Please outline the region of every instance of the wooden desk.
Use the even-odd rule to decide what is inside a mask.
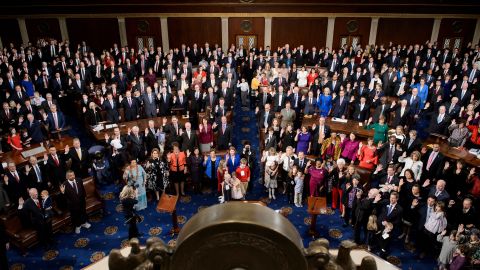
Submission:
[[[333,121],[331,117],[327,117],[325,122],[330,128],[332,132],[336,132],[348,134],[352,132],[358,137],[364,138],[373,137],[374,133],[374,130],[369,130],[365,129],[365,125],[359,127],[359,122],[354,120],[349,120],[345,123]],[[318,122],[319,116],[314,116],[310,117],[304,117],[301,124],[311,128],[314,123],[318,126]]]
[[[141,119],[133,121],[117,123],[118,128],[119,127],[122,134],[126,134],[127,130],[135,126],[139,127],[140,132],[143,132],[148,126],[148,121],[153,120],[157,128],[161,126],[163,122],[163,117],[154,117],[156,118]],[[104,129],[100,131],[94,131],[90,125],[89,129],[90,133],[94,136],[97,141],[105,140],[105,134],[113,135],[113,128],[108,129]],[[183,125],[190,120],[188,118],[178,117],[178,124]],[[167,117],[169,123],[171,123],[172,115]]]
[[[4,162],[14,162],[17,166],[21,166],[28,162],[28,159],[23,158],[21,152],[38,147],[41,145],[39,144],[34,144],[29,147],[25,148],[21,151],[17,151],[17,150],[6,152],[2,154],[0,154],[0,159]],[[50,142],[51,146],[52,144],[56,147],[57,151],[63,152],[64,149],[66,145],[72,146],[73,142],[73,138],[70,137],[66,135],[64,135],[61,140],[55,140]],[[46,150],[46,151],[34,155],[38,158],[43,158],[43,154],[48,153],[48,148],[45,143],[44,146]]]
[[[467,164],[471,166],[480,167],[480,159],[476,158],[476,156],[470,153],[469,153],[467,149],[463,148],[452,147],[448,145],[448,142],[437,137],[431,136],[422,144],[428,148],[434,143],[438,143],[440,147],[440,151],[445,157],[456,160],[461,159]]]

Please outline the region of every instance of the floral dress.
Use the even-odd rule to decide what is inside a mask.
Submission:
[[[147,176],[147,182],[146,186],[147,190],[161,191],[165,189],[168,185],[169,181],[168,180],[168,170],[165,163],[159,159],[149,159],[149,165],[145,168]]]
[[[124,173],[124,179],[126,179],[128,185],[133,186],[137,189],[138,193],[138,197],[137,198],[138,202],[135,206],[135,210],[139,211],[147,208],[147,199],[145,185],[146,177],[146,173],[142,166],[138,165],[136,165],[138,166],[134,169],[127,168]]]

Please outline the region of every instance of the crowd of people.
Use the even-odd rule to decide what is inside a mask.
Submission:
[[[15,151],[53,139],[52,133],[63,132],[68,123],[66,116],[85,120],[86,126],[96,126],[105,121],[112,124],[162,116],[160,127],[151,119],[144,131],[137,125],[124,132],[118,127],[106,132],[103,151],[91,154],[76,140],[61,153],[51,144],[47,144],[48,152],[41,161],[31,156],[28,164],[19,169],[11,162],[4,170],[0,189],[0,209],[15,208],[24,214],[24,222],[35,225],[44,244],[51,244],[51,215],[56,214],[54,205],[68,205],[77,232],[90,226],[84,211],[85,193],[81,179],[93,175],[98,184],[113,183],[123,186],[120,195],[131,238],[138,236],[137,212],[147,208],[149,195],[158,201],[163,192],[184,196],[188,190],[199,194],[208,187],[219,196],[220,202],[245,199],[254,186],[253,171],[261,170],[260,180],[272,201],[283,194],[289,203],[301,208],[307,196],[327,196],[332,209],[338,211],[344,219],[344,227],[353,226],[355,241],[378,250],[383,257],[390,253],[390,241],[395,237],[415,244],[422,258],[426,253],[437,257],[441,269],[460,269],[464,265],[480,265],[479,221],[476,210],[480,196],[480,169],[466,165],[462,160],[450,160],[442,154],[438,143],[425,147],[425,133],[445,136],[444,144],[473,151],[480,148],[480,117],[478,103],[480,48],[470,44],[464,48],[441,48],[436,44],[347,46],[337,49],[282,46],[276,49],[232,47],[225,51],[216,44],[212,47],[207,43],[202,47],[195,44],[165,51],[159,46],[137,50],[115,44],[109,50],[97,51],[83,42],[77,46],[66,41],[41,40],[19,47],[11,44],[0,52],[0,84],[2,151]],[[237,98],[241,106],[255,111],[259,132],[266,132],[259,157],[248,141],[238,150],[232,143],[233,130],[229,120]],[[365,140],[355,133],[342,134],[327,125],[325,120],[330,117],[351,121],[375,132],[374,136]],[[319,118],[312,127],[302,124],[304,116]],[[48,202],[49,194],[55,194],[53,202]],[[188,119],[182,125],[179,117]],[[79,108],[78,116],[72,108]]]

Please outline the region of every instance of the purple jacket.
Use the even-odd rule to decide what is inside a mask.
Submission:
[[[355,141],[353,141],[348,138],[347,138],[342,142],[341,147],[342,151],[341,153],[341,157],[343,157],[347,158],[352,161],[355,161],[357,158],[357,152],[359,148],[359,141],[353,140]]]

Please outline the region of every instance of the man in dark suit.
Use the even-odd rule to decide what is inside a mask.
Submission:
[[[14,126],[17,118],[16,116],[16,112],[12,109],[10,109],[8,102],[4,102],[2,111],[0,113],[0,119],[4,130],[9,130],[10,127]]]
[[[340,89],[339,94],[339,95],[334,98],[332,102],[333,104],[332,117],[346,119],[348,115],[349,101],[345,95],[345,91]]]
[[[45,171],[45,166],[43,162],[39,164],[36,157],[32,155],[29,159],[29,163],[25,166],[25,173],[27,177],[28,181],[28,187],[31,188],[35,188],[38,190],[44,190],[48,188],[47,181],[47,179]]]
[[[438,178],[441,171],[442,166],[444,157],[442,153],[439,152],[440,148],[439,143],[434,143],[432,149],[428,151],[425,147],[421,149],[423,166],[422,179],[428,179],[433,180]]]
[[[455,96],[451,98],[450,102],[448,102],[444,103],[446,110],[447,115],[451,118],[450,119],[457,119],[461,109],[461,105],[458,104],[459,98]]]
[[[411,114],[415,116],[415,115],[418,116],[421,110],[421,105],[420,107],[421,100],[419,96],[418,95],[418,90],[417,88],[413,88],[410,95],[409,93],[405,98],[408,102],[408,105],[410,109]]]
[[[43,135],[42,129],[42,125],[40,121],[36,120],[33,114],[29,113],[28,115],[27,113],[27,121],[23,121],[22,123],[18,123],[20,124],[27,130],[28,134],[28,135],[31,139],[30,143],[39,143],[43,141],[45,139]]]
[[[315,155],[319,155],[321,150],[322,144],[324,140],[325,139],[330,137],[331,130],[330,126],[326,125],[325,122],[326,121],[325,117],[320,117],[318,121],[318,125],[313,125],[312,128],[311,134],[313,134],[312,147],[312,151]]]
[[[65,157],[65,154],[57,154],[57,149],[53,146],[49,146],[49,154],[44,154],[43,160],[45,167],[45,171],[47,172],[48,186],[56,190],[58,190],[60,183],[61,179],[64,179],[65,175],[66,167],[66,162],[69,157]]]
[[[258,94],[256,108],[259,110],[263,110],[265,106],[265,104],[271,104],[272,102],[272,98],[270,94],[268,92],[266,87],[260,87],[260,93]]]
[[[462,85],[461,88],[456,90],[454,95],[458,98],[460,106],[465,107],[470,103],[472,97],[472,93],[468,88],[466,85]]]
[[[395,81],[394,80],[396,77],[396,75],[392,67],[393,66],[390,66],[387,71],[385,71],[382,75],[383,89],[384,93],[388,96],[392,96],[393,92],[394,83]]]
[[[273,100],[274,112],[280,112],[284,107],[285,109],[285,105],[287,98],[286,94],[284,92],[284,87],[282,86],[280,86],[273,97]]]
[[[172,106],[171,104],[172,100],[172,97],[170,93],[168,93],[166,87],[162,87],[160,92],[157,97],[158,99],[158,103],[159,115],[162,116],[166,116],[170,115]]]
[[[381,231],[384,229],[386,222],[392,223],[394,228],[401,228],[401,225],[403,213],[403,208],[398,204],[398,200],[399,194],[396,192],[391,192],[389,196],[388,202],[379,205],[377,213],[378,213],[377,224],[379,230]]]
[[[337,59],[337,54],[333,54],[332,59],[327,61],[327,69],[329,73],[329,76],[331,76],[336,72],[338,71],[340,66],[341,60]]]
[[[367,226],[369,218],[372,212],[375,208],[377,204],[381,200],[381,196],[377,189],[370,189],[367,196],[359,201],[358,201],[356,209],[354,214],[356,222],[354,225],[354,239],[357,244],[361,244],[364,243],[360,240],[361,236],[361,232],[363,231],[366,240],[367,234]]]
[[[447,206],[450,198],[450,196],[445,188],[446,187],[446,183],[445,181],[440,179],[436,183],[436,185],[431,187],[428,193],[428,196],[435,196],[438,202],[439,201],[443,201]],[[429,186],[427,185],[431,182],[428,180],[426,180],[424,184],[425,186]]]
[[[209,107],[213,109],[217,105],[218,101],[217,95],[214,93],[214,89],[211,87],[209,87],[206,94],[205,92],[203,96],[203,100],[202,104],[204,105],[203,110],[206,111],[207,107]]]
[[[385,118],[385,122],[388,123],[389,121],[390,116],[390,112],[395,105],[395,103],[389,104],[387,104],[387,97],[384,96],[380,98],[380,102],[378,102],[371,105],[376,107],[375,108],[372,116],[371,117],[373,123],[378,123],[380,117],[384,117]]]
[[[185,123],[185,131],[182,133],[181,138],[182,143],[181,146],[181,151],[184,151],[189,150],[191,154],[192,153],[193,153],[194,148],[198,147],[198,139],[197,135],[191,128],[191,124],[192,123],[189,122]]]
[[[385,169],[390,164],[397,164],[398,162],[398,158],[403,155],[403,151],[400,148],[396,143],[396,137],[392,134],[388,139],[388,143],[384,143],[381,147],[377,149],[377,154],[380,158],[379,157],[379,161],[383,166]]]
[[[157,131],[155,129],[155,123],[153,120],[149,120],[148,122],[148,126],[145,130],[145,144],[147,152],[147,155],[149,155],[154,148],[158,148],[159,147],[157,135]]]
[[[158,107],[157,106],[157,101],[156,97],[154,93],[152,93],[152,89],[149,85],[146,89],[146,91],[142,96],[141,94],[141,99],[143,106],[145,117],[148,118],[156,117],[156,116],[159,111]]]
[[[403,144],[403,148],[406,153],[407,156],[411,156],[409,155],[414,151],[420,151],[422,144],[422,143],[417,137],[417,131],[415,130],[410,130],[409,132],[409,136],[405,139]]]
[[[221,150],[226,150],[231,146],[232,140],[233,131],[231,126],[227,124],[227,120],[226,116],[222,116],[220,124],[214,123],[212,127],[214,128],[214,131],[218,131],[216,149]]]
[[[132,121],[138,119],[140,116],[140,108],[137,97],[132,97],[131,92],[132,91],[127,91],[124,98],[120,102],[124,110],[125,121]]]
[[[103,100],[102,105],[102,109],[105,110],[106,114],[106,120],[109,122],[114,123],[118,123],[120,119],[120,116],[118,110],[118,105],[116,101],[114,99],[112,93],[108,93],[107,95],[107,99],[105,100],[101,99]]]
[[[267,128],[271,126],[273,119],[274,117],[275,119],[275,113],[270,110],[270,104],[265,104],[265,109],[259,112],[257,112],[258,114],[258,124],[259,128]]]
[[[176,116],[172,116],[171,123],[165,125],[163,129],[164,131],[167,135],[167,141],[166,145],[168,149],[170,149],[172,144],[176,142],[180,145],[181,143],[181,129],[183,128],[178,122],[178,120]]]
[[[307,64],[311,66],[315,66],[315,65],[319,64],[320,59],[320,55],[317,51],[316,46],[312,47],[312,51],[310,51],[307,55]]]
[[[397,51],[395,50],[393,50],[391,56],[387,57],[387,65],[390,67],[394,67],[392,68],[398,69],[400,66],[400,58],[397,54]]]
[[[140,134],[138,126],[134,126],[131,130],[127,136],[127,140],[129,144],[129,148],[130,152],[132,158],[137,160],[142,161],[145,159],[146,152],[145,145],[145,140],[144,135]]]
[[[86,85],[84,80],[81,80],[80,75],[79,73],[75,74],[75,80],[72,81],[71,87],[74,94],[79,95],[83,94],[86,90]]]
[[[361,97],[360,100],[360,102],[355,104],[354,107],[353,120],[361,122],[363,122],[367,120],[370,112],[370,108],[368,104],[366,104],[366,97]]]
[[[50,108],[51,112],[47,114],[44,113],[44,120],[48,125],[49,130],[52,131],[57,131],[63,129],[65,126],[65,118],[62,112],[61,112],[57,110],[57,107],[54,103]]]
[[[433,113],[431,119],[428,129],[428,132],[431,133],[442,134],[440,135],[446,134],[446,131],[448,126],[450,122],[450,118],[446,112],[446,108],[443,105],[439,107],[438,113]]]
[[[90,161],[89,155],[87,150],[81,147],[81,144],[79,138],[73,138],[73,147],[71,148],[67,146],[64,153],[68,156],[66,157],[71,160],[71,168],[78,176],[83,178],[88,176]]]
[[[173,96],[172,104],[173,108],[178,109],[181,111],[182,115],[184,115],[187,113],[188,107],[188,98],[184,95],[184,91],[182,90],[178,91],[177,92],[177,96]]]
[[[23,91],[20,85],[16,85],[14,91],[10,97],[10,101],[11,100],[15,101],[16,104],[19,104],[24,105],[24,102],[29,99],[29,98],[25,91]]]
[[[61,193],[63,194],[67,202],[68,208],[71,214],[72,224],[75,228],[75,233],[79,235],[81,227],[88,229],[91,227],[87,219],[88,219],[86,211],[86,193],[84,188],[82,179],[76,177],[74,171],[67,171],[66,176],[67,181],[64,181],[60,188]]]
[[[53,244],[52,221],[46,212],[46,209],[43,208],[41,198],[38,197],[38,192],[36,188],[31,188],[29,191],[29,198],[24,201],[24,203],[19,205],[19,209],[22,213],[27,219],[32,227],[36,230],[39,242],[47,248]]]
[[[338,94],[341,86],[342,85],[340,81],[339,82],[338,77],[337,75],[333,75],[332,78],[332,80],[327,83],[326,86],[327,87],[329,88],[331,93],[334,94],[332,93]]]
[[[384,175],[380,178],[380,182],[379,180],[380,185],[384,185],[382,189],[382,191],[387,192],[398,191],[400,181],[398,177],[395,174],[395,166],[393,165],[388,165],[386,175]]]
[[[426,201],[426,203],[423,203],[415,199],[412,203],[412,209],[415,210],[416,214],[416,219],[415,217],[416,223],[414,227],[413,225],[413,230],[414,228],[416,232],[421,232],[423,229],[426,222],[430,216],[431,215],[435,213],[435,205],[437,201],[435,196],[429,196]]]
[[[404,99],[405,100],[402,100],[395,106],[391,109],[394,111],[394,115],[392,123],[393,128],[394,127],[401,126],[403,127],[409,124],[410,116],[410,110],[408,106],[408,101]]]
[[[27,189],[28,185],[28,180],[26,176],[22,172],[17,170],[15,163],[11,162],[8,165],[8,170],[5,174],[3,178],[3,182],[4,188],[8,195],[10,202],[15,205],[19,203],[19,198],[27,199],[28,197]]]

